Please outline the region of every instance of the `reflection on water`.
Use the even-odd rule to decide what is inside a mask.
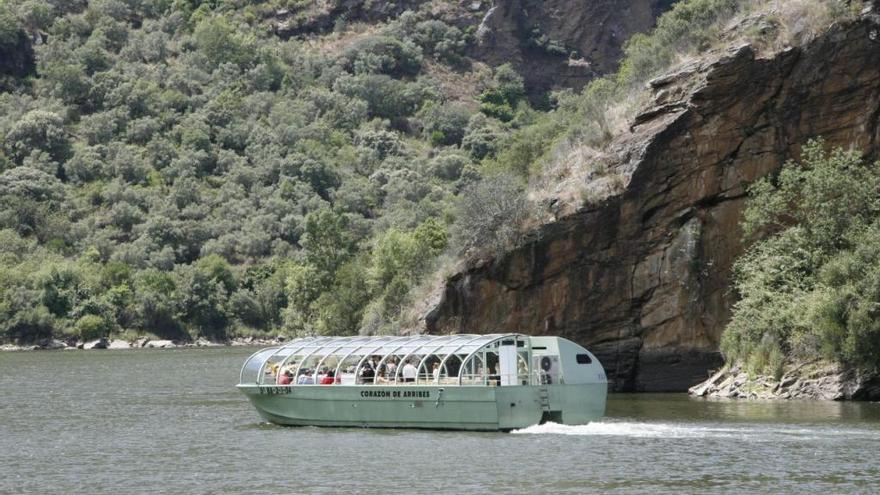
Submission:
[[[760,402],[692,400],[684,395],[611,395],[606,418],[585,426],[537,425],[508,434],[398,430],[287,428],[263,423],[245,399],[234,389],[240,365],[253,349],[224,348],[0,354],[0,493],[171,493],[351,493],[355,492],[574,493],[874,493],[880,480],[880,464],[874,456],[880,444],[880,404],[817,402]]]
[[[746,400],[689,398],[676,394],[621,394],[613,396],[608,405],[607,414],[615,417],[660,420],[674,420],[679,419],[716,421],[720,420],[733,421],[742,421],[802,422],[880,422],[880,407],[876,404],[849,402],[819,401],[750,401]]]

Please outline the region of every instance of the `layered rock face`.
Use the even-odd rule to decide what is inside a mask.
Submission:
[[[339,21],[385,22],[408,10],[430,12],[430,18],[442,20],[466,31],[473,30],[476,40],[469,49],[469,55],[492,66],[511,62],[523,76],[530,95],[537,101],[549,89],[568,87],[579,88],[596,76],[614,71],[620,58],[623,43],[635,33],[647,31],[653,26],[657,17],[676,0],[630,0],[610,2],[579,0],[464,0],[453,1],[423,0],[406,0],[394,2],[355,0],[308,2],[297,8],[279,10],[268,23],[279,36],[288,37],[331,31]]]
[[[593,350],[604,365],[616,391],[683,391],[708,377],[708,371],[722,363],[717,344],[736,295],[731,293],[731,265],[743,249],[739,225],[748,184],[777,170],[786,160],[797,157],[801,143],[822,135],[831,146],[852,146],[876,158],[880,135],[880,23],[867,17],[832,28],[804,47],[787,49],[769,58],[757,58],[751,46],[739,47],[710,62],[696,63],[680,72],[654,81],[655,107],[636,118],[632,132],[613,142],[617,171],[631,177],[624,193],[540,227],[521,246],[492,261],[479,263],[449,279],[439,304],[424,319],[429,332],[487,332],[510,331],[567,337]]]
[[[834,363],[816,362],[812,363],[802,363],[789,369],[777,379],[769,376],[752,376],[740,367],[720,370],[706,381],[689,389],[690,394],[700,397],[723,398],[740,398],[770,400],[780,399],[839,400],[856,400],[875,401],[880,400],[880,374],[860,371]]]
[[[580,88],[596,76],[614,71],[620,59],[623,43],[635,33],[647,31],[653,26],[657,17],[676,0],[632,0],[613,2],[601,2],[581,0],[506,0],[496,2],[482,19],[477,35],[479,43],[475,50],[478,57],[493,65],[509,62],[514,64],[522,75],[531,93],[537,95],[551,89],[565,87]]]

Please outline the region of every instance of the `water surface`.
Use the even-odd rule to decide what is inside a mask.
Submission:
[[[247,401],[234,388],[240,366],[252,348],[187,349],[0,353],[0,494],[29,493],[147,494],[342,493],[733,493],[876,493],[880,480],[880,403],[705,401],[678,395],[619,395],[610,397],[606,420],[583,426],[539,425],[509,434],[423,431],[276,427],[262,422]]]

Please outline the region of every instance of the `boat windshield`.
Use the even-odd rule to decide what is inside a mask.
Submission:
[[[240,376],[240,384],[300,386],[305,385],[426,385],[481,386],[522,385],[529,384],[531,356],[530,340],[527,335],[514,334],[474,334],[391,336],[313,337],[295,339],[284,345],[263,349],[250,356],[243,366]]]

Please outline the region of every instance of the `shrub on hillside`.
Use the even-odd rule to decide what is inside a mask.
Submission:
[[[74,326],[74,331],[79,338],[84,341],[88,341],[100,338],[104,338],[108,337],[112,329],[112,324],[99,315],[89,314],[83,316],[77,320]]]
[[[880,316],[880,285],[880,202],[880,163],[866,163],[854,152],[837,149],[826,153],[822,141],[812,141],[803,148],[801,163],[788,162],[777,178],[760,180],[750,188],[751,197],[745,210],[743,229],[747,238],[762,234],[767,237],[755,243],[736,261],[734,269],[735,288],[742,298],[734,305],[732,318],[723,335],[722,348],[728,358],[748,360],[757,352],[769,355],[768,349],[777,348],[789,357],[810,359],[819,356],[871,368],[880,364],[880,325],[875,324]]]
[[[355,74],[383,74],[391,76],[414,76],[420,71],[422,62],[421,49],[410,42],[402,41],[388,36],[378,35],[364,38],[354,43],[345,50],[340,58],[343,68],[348,71]]]
[[[508,175],[490,175],[475,183],[466,187],[460,194],[455,212],[455,221],[452,231],[452,244],[459,252],[464,253],[474,249],[484,249],[492,253],[499,252],[516,244],[519,240],[523,223],[530,214],[529,202],[525,196],[522,185],[517,179]]]
[[[423,133],[435,146],[460,144],[471,114],[464,106],[453,104],[438,105],[434,104],[428,104],[420,111],[418,115],[423,125]]]
[[[46,151],[53,160],[62,161],[69,156],[70,144],[63,120],[60,116],[52,112],[41,110],[34,110],[24,115],[7,133],[4,145],[8,156],[14,160],[20,163],[35,150]]]
[[[495,71],[492,86],[484,91],[480,96],[481,105],[480,109],[484,114],[498,119],[504,122],[508,122],[514,118],[516,105],[525,95],[523,79],[510,64],[505,64],[498,67]]]
[[[6,2],[0,2],[0,48],[5,48],[14,47],[19,41],[22,30],[20,22],[11,6]]]

